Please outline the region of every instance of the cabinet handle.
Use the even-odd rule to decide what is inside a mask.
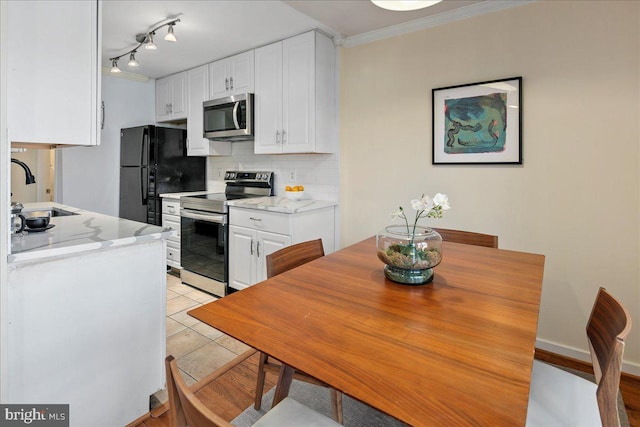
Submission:
[[[230,88],[232,91],[234,87],[233,86],[233,77],[232,77],[229,79],[230,83]]]
[[[227,78],[225,78],[225,90],[227,90],[228,92],[229,88],[229,79]]]
[[[105,119],[105,105],[104,101],[101,101],[101,129],[104,129]]]
[[[251,217],[248,219],[255,221],[261,222],[262,220],[261,218],[257,218]]]
[[[172,113],[172,103],[170,103],[169,106],[169,113]]]
[[[275,140],[276,144],[279,144],[280,142],[280,131],[276,131],[275,136]]]
[[[257,256],[259,259],[260,255],[260,243],[258,240],[257,245]]]
[[[284,130],[282,130],[282,142],[285,143],[286,141],[286,131]]]
[[[254,253],[254,241],[255,240],[251,239],[250,248],[250,255],[253,255]]]

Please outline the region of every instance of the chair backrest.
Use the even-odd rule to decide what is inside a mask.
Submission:
[[[309,241],[300,243],[283,248],[266,256],[266,261],[267,277],[269,278],[299,266],[316,259],[324,256],[323,244],[321,239]]]
[[[188,426],[197,427],[234,427],[230,423],[224,420],[209,409],[195,396],[184,381],[179,371],[176,360],[170,354],[165,360],[167,389],[169,397],[169,419],[171,427],[184,427]]]
[[[498,248],[498,236],[464,231],[437,228],[431,227],[434,230],[440,234],[444,241],[474,245],[494,248]]]
[[[620,426],[617,403],[624,347],[624,341],[631,329],[631,319],[627,310],[601,286],[598,292],[586,329],[596,382],[598,383],[597,396],[598,405],[603,426]]]

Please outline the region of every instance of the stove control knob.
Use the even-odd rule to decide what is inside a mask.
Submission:
[[[225,174],[225,179],[229,179],[230,178],[230,174],[231,173],[227,172]]]

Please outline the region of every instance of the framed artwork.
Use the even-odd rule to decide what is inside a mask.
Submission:
[[[522,164],[522,149],[521,126],[522,110],[521,106],[522,92],[522,76],[504,79],[432,89],[432,164]]]

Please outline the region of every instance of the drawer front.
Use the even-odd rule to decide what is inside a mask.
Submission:
[[[260,210],[231,208],[229,214],[229,224],[275,233],[290,235],[290,222],[289,214],[270,212]]]
[[[179,264],[180,262],[180,250],[169,246],[168,244],[167,246],[167,260],[173,261]]]
[[[180,214],[180,202],[179,200],[163,198],[162,203],[162,211],[163,217],[165,214],[170,215],[174,215],[179,216]]]
[[[180,232],[181,228],[180,223],[180,216],[167,215],[163,214],[162,217],[162,226],[165,228],[169,228],[176,231],[177,235],[169,238],[168,241],[172,241],[180,244]]]

